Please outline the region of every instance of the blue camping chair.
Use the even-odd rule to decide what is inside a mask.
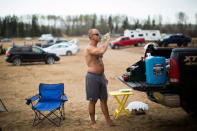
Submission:
[[[36,95],[30,98],[26,99],[26,103],[28,106],[31,102],[32,108],[32,109],[35,113],[35,117],[33,122],[33,126],[35,126],[37,125],[45,119],[45,118],[57,126],[60,126],[61,120],[63,120],[65,119],[64,106],[64,102],[68,100],[65,94],[64,93],[64,85],[63,83],[55,84],[42,84],[42,82],[39,86],[39,94]],[[59,123],[54,121],[56,120],[49,117],[49,116],[53,115],[52,114],[57,118],[59,119]],[[37,103],[34,104],[35,99],[36,100],[38,100]],[[50,112],[47,114],[43,114],[47,112]],[[59,112],[59,115],[56,113]]]

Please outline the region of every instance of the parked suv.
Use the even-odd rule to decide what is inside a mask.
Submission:
[[[187,46],[190,41],[191,43],[191,38],[183,35],[181,34],[171,34],[169,35],[168,35],[161,39],[157,41],[158,45],[161,46],[168,47],[168,44],[172,43],[173,44],[177,44],[178,47],[181,47],[183,45],[185,48]]]
[[[143,43],[145,43],[145,39],[143,38],[135,38],[131,39],[130,37],[121,37],[119,38],[118,38],[110,43],[111,48],[114,49],[119,49],[120,46],[125,46],[132,45],[139,46]]]
[[[13,65],[18,66],[19,66],[24,62],[45,62],[47,64],[53,64],[56,62],[54,61],[59,61],[60,59],[61,58],[57,55],[53,53],[49,53],[44,51],[42,48],[35,46],[15,46],[10,48],[9,48],[6,53],[6,56],[5,60],[10,63],[13,63]]]

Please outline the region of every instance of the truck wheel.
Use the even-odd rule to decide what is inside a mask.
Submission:
[[[72,52],[71,51],[67,51],[66,54],[67,56],[71,56],[72,54]]]
[[[15,58],[13,61],[13,65],[16,66],[20,66],[22,62],[20,58]]]
[[[139,41],[138,41],[135,46],[141,46],[143,44]]]
[[[54,58],[52,57],[48,57],[46,61],[47,64],[54,64],[55,62]]]
[[[117,45],[114,45],[114,49],[119,49],[119,45],[115,44]]]
[[[188,45],[187,41],[186,43],[185,41],[183,44],[184,47],[187,47]]]

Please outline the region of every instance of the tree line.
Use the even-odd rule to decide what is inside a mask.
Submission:
[[[79,36],[87,34],[88,29],[95,28],[99,29],[101,33],[105,33],[110,31],[115,34],[123,34],[125,29],[132,29],[134,30],[138,28],[150,30],[160,30],[161,33],[181,33],[193,37],[197,37],[197,12],[195,16],[196,23],[194,24],[189,23],[187,15],[183,12],[178,12],[176,15],[177,22],[172,24],[163,24],[163,20],[161,14],[156,17],[152,18],[149,15],[147,19],[141,20],[123,15],[104,15],[88,14],[84,15],[66,16],[46,15],[48,16],[32,14],[34,15],[14,16],[8,15],[9,16],[0,17],[0,37],[26,37],[28,36],[33,37],[37,37],[42,34],[46,34],[50,33],[57,37],[65,35],[72,36]]]

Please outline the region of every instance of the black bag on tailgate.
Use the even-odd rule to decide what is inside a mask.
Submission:
[[[131,66],[126,69],[127,72],[129,72],[129,81],[145,81],[146,80],[145,71],[145,63],[142,58],[141,60]]]

